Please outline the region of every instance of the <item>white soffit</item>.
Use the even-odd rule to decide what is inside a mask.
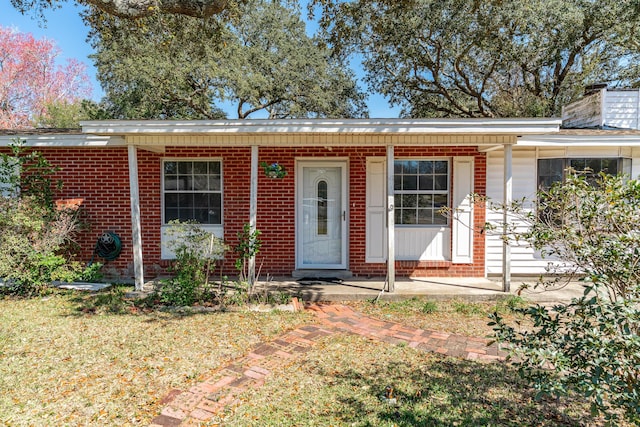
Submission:
[[[87,121],[81,122],[83,133],[101,135],[159,135],[178,134],[189,135],[234,134],[312,134],[341,133],[364,134],[454,134],[515,135],[540,134],[557,132],[561,123],[560,119],[546,119],[374,119],[323,120],[248,120],[186,121]]]

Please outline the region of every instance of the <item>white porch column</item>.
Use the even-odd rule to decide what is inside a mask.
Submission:
[[[128,145],[128,152],[129,177],[130,185],[130,199],[132,230],[133,254],[134,261],[135,291],[142,291],[144,283],[144,273],[142,251],[141,223],[139,195],[138,174],[137,149],[134,145]]]
[[[388,211],[387,220],[387,228],[388,232],[387,241],[387,265],[388,287],[388,292],[394,292],[395,288],[395,217],[394,194],[394,146],[390,144],[387,148],[387,207]]]
[[[512,144],[505,144],[504,149],[504,170],[503,193],[503,203],[504,207],[503,216],[503,249],[502,260],[503,292],[510,292],[511,276],[511,252],[507,234],[509,231],[508,222],[509,224],[509,209],[512,202]]]
[[[249,223],[251,236],[253,236],[256,230],[257,224],[257,198],[258,176],[258,146],[251,146],[251,157],[250,190],[250,212]],[[254,284],[256,278],[255,261],[256,261],[255,254],[248,259],[248,278],[250,285]]]

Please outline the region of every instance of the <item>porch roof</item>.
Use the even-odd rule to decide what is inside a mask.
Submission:
[[[292,119],[274,120],[215,120],[211,121],[193,120],[180,121],[156,120],[132,121],[128,120],[102,121],[86,121],[81,123],[83,133],[102,135],[173,135],[252,134],[334,134],[338,133],[359,134],[394,134],[465,135],[520,135],[558,132],[561,123],[561,119],[551,118],[507,118],[505,119],[314,119],[296,120]]]
[[[327,146],[434,145],[457,145],[502,147],[506,144],[515,144],[519,136],[539,136],[553,134],[559,131],[561,120],[553,118],[507,118],[503,119],[316,119],[294,120],[216,120],[212,121],[192,120],[179,121],[165,120],[118,120],[81,122],[82,129],[36,129],[16,131],[0,130],[0,146],[7,146],[17,138],[24,139],[29,146],[44,147],[102,147],[134,145],[154,151],[167,146],[215,146],[224,147],[253,146]]]
[[[518,139],[517,144],[519,146],[531,147],[576,146],[586,147],[593,146],[625,146],[629,147],[640,146],[640,130],[628,129],[561,129],[559,132],[551,134],[524,135]]]

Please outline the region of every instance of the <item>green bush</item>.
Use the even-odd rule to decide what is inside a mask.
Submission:
[[[54,205],[55,190],[61,188],[61,183],[52,178],[57,170],[38,152],[26,150],[20,143],[12,144],[12,154],[0,154],[0,182],[6,191],[0,198],[0,276],[6,284],[1,292],[29,296],[45,293],[52,281],[73,281],[82,277],[86,269],[79,263],[72,260],[72,253],[74,238],[81,226],[78,209],[58,209]]]
[[[530,230],[517,236],[545,255],[555,257],[556,275],[564,274],[569,278],[578,276],[589,278],[584,282],[584,296],[565,304],[557,304],[551,307],[539,305],[521,308],[514,307],[514,311],[525,318],[512,325],[508,324],[497,311],[491,317],[497,341],[509,344],[521,373],[530,380],[541,395],[563,396],[575,391],[589,400],[594,415],[603,413],[612,424],[622,412],[631,422],[640,423],[640,276],[640,182],[601,174],[594,182],[593,177],[570,173],[566,183],[554,185],[550,190],[539,195],[540,210],[523,215],[531,224]],[[538,285],[543,287],[548,284],[542,280]]]
[[[205,230],[198,224],[194,222],[188,222],[172,221],[166,235],[170,236],[168,247],[175,253],[175,260],[171,268],[175,276],[162,282],[158,291],[160,299],[163,303],[179,306],[189,306],[203,299],[205,294],[210,294],[210,287],[209,278],[213,272],[215,260],[222,256],[226,248],[223,241]]]

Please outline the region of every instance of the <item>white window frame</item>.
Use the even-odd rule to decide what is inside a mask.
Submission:
[[[161,159],[160,171],[161,187],[161,259],[166,260],[171,259],[175,259],[175,255],[168,247],[168,243],[171,239],[176,237],[174,233],[168,234],[167,231],[172,226],[166,223],[165,212],[165,162],[220,162],[220,189],[221,201],[220,224],[201,224],[201,227],[206,231],[211,233],[217,237],[223,239],[224,237],[224,188],[223,169],[224,167],[222,158],[218,157],[203,157],[199,158],[183,157],[165,158]]]
[[[394,190],[394,196],[408,195],[412,194],[419,195],[442,195],[446,194],[447,199],[445,207],[450,207],[452,195],[451,183],[452,169],[452,162],[450,157],[419,157],[414,158],[411,157],[407,158],[394,158],[394,162],[418,161],[429,161],[433,162],[442,161],[447,163],[447,187],[446,191],[440,190]],[[428,224],[401,224],[395,222],[395,227],[404,228],[429,228],[433,227],[438,228],[450,228],[451,226],[449,218],[445,216],[444,218],[445,222],[440,224],[436,223]],[[402,207],[394,203],[396,211],[400,211]],[[396,176],[394,163],[394,184]],[[435,211],[433,215],[437,215]],[[394,221],[396,221],[395,216]]]

